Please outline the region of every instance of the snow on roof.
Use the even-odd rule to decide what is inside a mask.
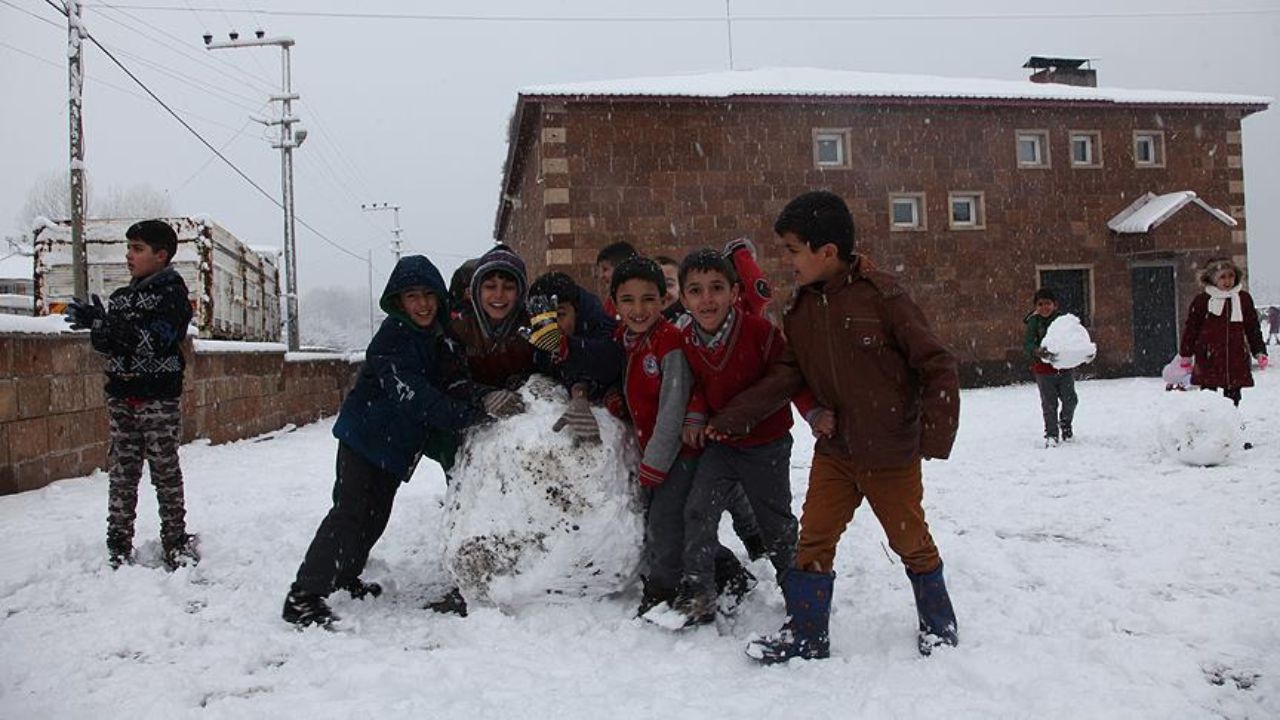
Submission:
[[[1160,225],[1185,206],[1194,203],[1228,226],[1236,226],[1237,222],[1228,214],[1205,203],[1192,191],[1181,191],[1160,195],[1148,192],[1107,222],[1109,228],[1118,233],[1145,233]]]
[[[800,96],[982,99],[1095,102],[1124,104],[1225,105],[1267,106],[1272,99],[1261,96],[1177,91],[1081,87],[1016,80],[984,79],[865,72],[795,67],[760,69],[531,86],[519,90],[522,97],[591,96],[725,98],[740,96]]]
[[[30,280],[34,277],[35,271],[34,256],[17,251],[7,250],[0,246],[0,279],[23,279]]]

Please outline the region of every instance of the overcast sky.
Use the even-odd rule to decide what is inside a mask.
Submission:
[[[311,134],[295,155],[297,216],[361,257],[372,248],[380,286],[391,266],[389,213],[362,213],[361,202],[400,203],[407,251],[427,253],[446,273],[490,244],[509,118],[519,87],[537,84],[728,69],[729,60],[724,0],[453,2],[281,0],[136,0],[132,3],[87,3],[85,23],[126,65],[258,183],[279,196],[279,157],[247,117],[267,115],[266,98],[281,78],[278,49],[205,51],[200,36],[207,30],[222,39],[233,28],[248,36],[257,28],[294,38],[293,79],[303,101],[294,107]],[[1033,53],[1095,58],[1101,86],[1280,95],[1280,4],[1274,0],[1088,0],[1052,5],[1010,1],[857,3],[792,0],[731,0],[733,55],[737,68],[787,65],[1009,79],[1025,79],[1022,63]],[[280,244],[281,212],[212,155],[93,47],[86,55],[85,121],[87,166],[97,188],[145,182],[169,194],[178,214],[206,213],[250,244]],[[44,0],[0,0],[0,233],[12,234],[32,179],[67,167],[66,22]],[[1250,256],[1255,289],[1280,300],[1280,107],[1244,120],[1244,152]],[[299,286],[365,285],[365,267],[299,226]],[[276,12],[352,12],[363,13],[516,18],[498,21],[478,19],[318,17]]]

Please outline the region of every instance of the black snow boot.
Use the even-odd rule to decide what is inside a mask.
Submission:
[[[757,578],[740,564],[735,562],[722,573],[717,571],[718,608],[720,612],[726,615],[730,615],[734,613],[747,596],[757,585]]]
[[[300,627],[306,627],[312,625],[328,628],[339,619],[332,611],[326,602],[324,596],[302,590],[296,584],[291,587],[284,603],[282,617],[285,621]]]
[[[929,656],[934,648],[943,645],[957,646],[958,642],[957,622],[943,576],[943,567],[941,563],[936,570],[920,575],[907,571],[913,590],[919,619],[918,648],[921,655]]]
[[[164,563],[167,570],[171,572],[176,570],[180,567],[197,565],[201,559],[198,550],[198,540],[195,535],[184,534],[164,550]]]
[[[755,534],[740,538],[748,554],[749,559],[754,562],[766,556],[767,552],[762,535]]]
[[[806,659],[821,659],[829,657],[829,639],[828,634],[833,585],[835,573],[817,573],[791,569],[783,576],[782,585],[789,619],[779,631],[771,636],[753,638],[749,643],[746,652],[749,657],[764,664],[778,664],[795,658]]]
[[[455,614],[465,618],[468,614],[468,607],[465,599],[461,594],[459,589],[455,587],[450,590],[438,600],[428,603],[423,607],[437,613],[448,614]]]
[[[680,629],[685,629],[714,623],[718,607],[718,599],[714,593],[695,589],[686,585],[681,590],[677,597],[672,603],[672,608],[685,618]]]
[[[1074,437],[1072,425],[1064,422],[1060,424],[1061,437],[1064,442],[1072,441]]]
[[[366,597],[377,598],[382,594],[383,590],[382,586],[378,583],[374,582],[367,582],[358,577],[352,580],[344,582],[338,584],[337,589],[346,591],[354,599],[364,600]]]
[[[673,603],[677,596],[677,590],[673,588],[661,587],[645,579],[641,601],[637,610],[636,617],[642,617],[652,609],[664,603]]]

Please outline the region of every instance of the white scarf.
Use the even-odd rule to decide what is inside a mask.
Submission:
[[[1209,295],[1208,312],[1213,315],[1217,316],[1223,313],[1225,301],[1229,299],[1233,301],[1230,322],[1243,322],[1243,316],[1239,294],[1241,290],[1241,284],[1237,283],[1232,289],[1224,291],[1213,285],[1205,285],[1205,291]]]

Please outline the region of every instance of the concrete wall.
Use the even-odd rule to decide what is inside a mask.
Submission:
[[[102,357],[92,350],[85,334],[0,334],[0,495],[38,488],[58,479],[83,475],[105,466],[108,441]],[[290,423],[302,424],[336,413],[360,364],[340,359],[286,360],[284,351],[228,352],[193,350],[189,340],[183,351],[188,360],[183,395],[183,442],[202,437],[219,444],[264,433]]]

